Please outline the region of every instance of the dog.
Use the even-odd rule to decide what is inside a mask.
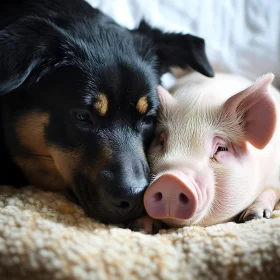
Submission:
[[[18,186],[30,184],[52,191],[70,191],[88,215],[105,223],[124,223],[142,216],[143,212],[143,194],[149,182],[149,168],[146,157],[146,151],[152,140],[159,103],[156,90],[162,75],[169,71],[171,67],[191,68],[209,77],[215,75],[206,55],[204,39],[187,34],[165,33],[142,21],[137,28],[130,30],[119,25],[109,17],[82,0],[3,0],[0,5],[0,82],[1,176],[0,183]]]

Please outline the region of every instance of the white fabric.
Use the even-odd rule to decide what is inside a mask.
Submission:
[[[87,0],[93,7],[97,7],[105,13],[111,16],[116,22],[129,28],[133,28],[138,25],[139,21],[144,18],[152,25],[160,28],[166,31],[178,31],[199,36],[206,40],[207,52],[209,58],[216,71],[230,72],[243,75],[251,79],[254,79],[263,74],[269,72],[273,72],[276,77],[274,85],[280,86],[280,0]]]

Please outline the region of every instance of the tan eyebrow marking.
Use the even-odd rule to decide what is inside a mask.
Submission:
[[[137,103],[136,106],[137,111],[141,114],[145,114],[148,108],[148,103],[147,96],[144,96],[140,98]]]
[[[101,93],[97,95],[97,100],[94,104],[93,107],[94,105],[94,107],[98,112],[101,116],[105,116],[108,110],[108,100],[107,96],[103,93]]]

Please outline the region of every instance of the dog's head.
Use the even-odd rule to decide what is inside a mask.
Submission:
[[[142,215],[143,211],[142,201],[144,191],[148,184],[149,170],[145,152],[152,139],[159,102],[157,97],[156,88],[160,81],[160,76],[173,66],[190,67],[208,76],[214,76],[205,54],[203,40],[195,36],[178,34],[166,34],[143,23],[135,30],[130,31],[110,22],[100,25],[89,26],[82,22],[72,26],[66,31],[51,22],[31,17],[0,31],[0,84],[1,102],[6,141],[11,153],[32,184],[55,190],[66,188],[71,189],[78,201],[89,215],[102,221],[118,223],[130,220]]]

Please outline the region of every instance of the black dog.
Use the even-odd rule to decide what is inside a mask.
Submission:
[[[160,81],[161,75],[169,70],[171,66],[190,67],[208,76],[213,76],[213,72],[205,54],[203,40],[195,36],[178,34],[167,34],[152,28],[143,22],[134,30],[129,30],[118,25],[110,18],[81,0],[3,0],[0,5],[0,91],[1,117],[0,121],[1,137],[1,184],[23,185],[28,183],[51,190],[71,189],[80,204],[90,216],[105,222],[121,223],[139,217],[143,214],[142,197],[149,180],[149,169],[145,155],[145,151],[152,139],[158,105],[156,88]]]

